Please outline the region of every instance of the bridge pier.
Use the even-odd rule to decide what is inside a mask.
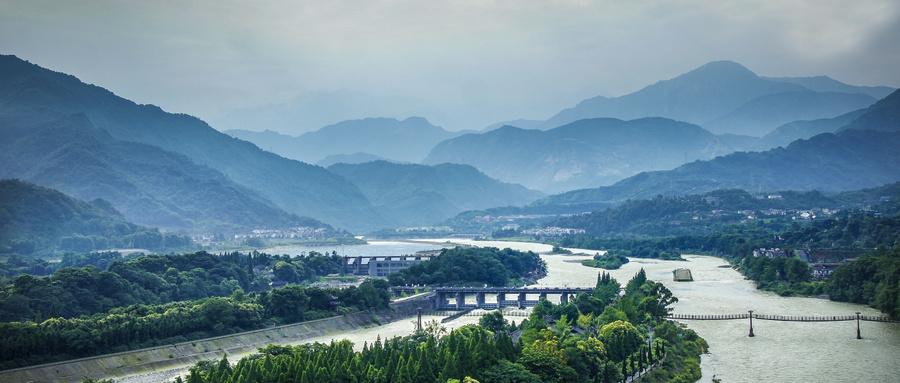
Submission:
[[[502,292],[498,292],[496,296],[497,304],[498,304],[498,308],[500,308],[504,307],[504,305],[506,298],[506,293]]]
[[[446,298],[445,294],[441,292],[436,292],[434,298],[435,302],[434,307],[438,310],[444,309],[446,306]]]
[[[539,301],[547,300],[547,293],[540,293],[539,296]]]
[[[524,309],[526,306],[526,296],[527,294],[523,292],[518,294],[518,306],[520,309]]]
[[[564,293],[561,294],[561,296],[560,300],[561,304],[567,304],[569,299],[569,294],[564,292]]]
[[[862,339],[861,335],[860,322],[860,312],[855,312],[856,316],[857,332],[857,339]]]
[[[754,337],[753,324],[752,322],[753,318],[753,310],[749,310],[749,321],[750,325],[749,334],[748,336],[750,337]]]
[[[465,304],[465,293],[459,291],[456,295],[456,309],[459,310],[463,309],[463,308]]]
[[[480,293],[476,293],[476,306],[479,308],[484,308],[485,304],[485,293],[483,292],[478,292]]]

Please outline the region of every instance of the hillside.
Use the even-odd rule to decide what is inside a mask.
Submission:
[[[897,90],[866,109],[864,113],[840,129],[859,130],[872,130],[894,132],[900,132],[900,90]]]
[[[827,92],[795,91],[762,96],[749,102],[730,112],[703,125],[712,131],[759,135],[760,127],[769,127],[778,126],[788,121],[817,119],[824,116],[829,117],[847,113],[864,108],[873,103],[877,100],[865,94]]]
[[[162,150],[154,146],[116,140],[104,131],[96,128],[84,115],[75,115],[39,123],[25,122],[34,120],[34,116],[29,114],[24,119],[14,119],[6,115],[0,118],[0,160],[4,165],[0,170],[0,178],[18,178],[59,190],[74,197],[85,200],[104,199],[121,212],[128,221],[143,225],[181,230],[202,231],[226,231],[243,230],[261,227],[322,226],[320,222],[288,214],[254,192],[233,182],[217,171],[194,163],[184,156]]]
[[[379,218],[361,192],[353,185],[323,168],[284,158],[262,150],[248,142],[236,139],[215,130],[202,121],[189,115],[168,113],[155,106],[135,104],[100,87],[83,83],[73,76],[51,71],[12,56],[0,56],[0,116],[15,116],[18,121],[33,122],[42,121],[48,116],[82,114],[96,127],[105,131],[114,139],[151,145],[186,157],[198,165],[206,166],[224,174],[227,178],[269,200],[282,209],[294,214],[313,217],[346,228],[358,228],[379,222]]]
[[[541,196],[541,194],[518,185],[503,183],[487,176],[471,166],[452,164],[443,164],[432,166],[409,164],[400,164],[383,161],[375,161],[361,164],[349,164],[341,163],[330,166],[329,170],[348,179],[359,187],[381,214],[390,219],[395,225],[406,226],[429,225],[438,223],[465,210],[480,209],[499,206],[528,204]]]
[[[140,248],[156,250],[189,246],[192,241],[188,238],[180,235],[162,234],[157,230],[139,226],[129,222],[106,201],[98,199],[91,202],[81,201],[54,190],[18,180],[0,180],[0,253],[33,254],[47,254],[58,251],[70,251],[83,252],[102,249],[119,248]]]
[[[546,131],[521,129],[509,126],[478,134],[468,134],[442,142],[433,149],[424,162],[429,164],[456,163],[472,165],[491,177],[546,192],[558,192],[580,188],[611,184],[641,171],[671,169],[687,161],[712,158],[733,151],[717,137],[696,125],[660,118],[649,118],[627,121],[608,118],[599,118],[579,121]]]
[[[761,136],[777,126],[798,119],[814,119],[832,117],[866,106],[890,89],[886,87],[859,87],[842,83],[835,80],[815,77],[789,78],[768,78],[759,76],[740,64],[728,61],[714,61],[668,80],[660,81],[635,92],[617,97],[596,97],[585,100],[573,107],[560,112],[544,122],[546,127],[554,127],[585,118],[606,117],[629,119],[658,116],[698,124],[716,133],[729,133]]]
[[[658,195],[678,195],[697,194],[719,189],[742,189],[750,191],[797,190],[845,191],[875,186],[900,181],[900,153],[896,149],[900,144],[900,133],[882,132],[866,130],[848,130],[837,134],[822,134],[807,140],[796,141],[784,148],[777,148],[762,152],[740,152],[706,161],[696,161],[669,171],[644,172],[607,187],[579,190],[552,196],[537,203],[564,204],[575,204],[620,201],[638,198],[648,198]]]
[[[388,118],[371,118],[343,121],[300,136],[289,136],[269,131],[263,132],[252,132],[240,130],[234,130],[226,132],[235,137],[249,141],[283,156],[312,163],[318,162],[329,156],[344,155],[361,152],[384,158],[405,162],[420,162],[432,147],[439,142],[456,135],[430,123],[422,117],[411,117],[403,120]]]
[[[857,118],[865,112],[865,108],[850,112],[831,118],[808,120],[800,120],[791,122],[780,126],[757,141],[754,146],[760,150],[764,150],[781,146],[786,146],[792,142],[801,139],[806,139],[824,133],[832,133],[845,126]]]
[[[555,226],[583,229],[590,235],[607,236],[657,236],[710,234],[721,230],[728,225],[751,222],[758,218],[760,223],[765,222],[770,226],[792,224],[802,212],[812,210],[819,211],[823,209],[856,209],[880,204],[883,198],[899,198],[898,183],[877,188],[838,194],[824,194],[818,191],[804,192],[782,191],[760,196],[741,190],[720,190],[694,195],[631,200],[606,210],[562,218],[549,224]],[[748,216],[755,217],[748,221]]]

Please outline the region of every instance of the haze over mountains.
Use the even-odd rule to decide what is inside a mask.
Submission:
[[[646,118],[627,121],[610,118],[583,119],[551,130],[528,130],[507,126],[480,134],[468,134],[439,143],[425,159],[424,163],[459,163],[471,165],[498,179],[547,192],[557,192],[612,183],[641,171],[653,169],[669,169],[688,161],[711,158],[734,151],[715,135],[695,125],[662,118]]]
[[[206,177],[230,184],[229,192],[223,194],[261,205],[267,204],[298,215],[315,217],[345,227],[360,227],[357,223],[377,222],[379,218],[363,195],[354,185],[320,167],[284,158],[262,150],[250,143],[232,138],[211,128],[201,120],[188,115],[168,113],[153,105],[139,105],[117,96],[102,88],[82,83],[75,77],[51,71],[12,56],[0,56],[0,116],[17,122],[4,127],[5,133],[17,128],[19,122],[45,121],[79,113],[84,121],[65,125],[75,138],[80,138],[94,126],[98,129],[97,135],[108,135],[109,146],[127,142],[153,145],[140,147],[162,156],[178,159],[170,161],[147,160],[145,167],[136,166],[121,167],[120,172],[127,175],[164,163],[173,164],[167,173],[147,173],[159,177],[152,185],[167,184],[168,177],[188,172],[184,168],[202,169]],[[21,129],[11,136],[24,141],[15,147],[19,151],[58,158],[64,154],[86,156],[92,151],[78,150],[64,143],[39,151],[23,144],[45,145],[39,140],[25,141],[27,129]],[[151,213],[157,209],[148,200],[132,197],[133,203],[119,205],[124,199],[108,198],[129,217],[139,218],[132,211]],[[75,162],[82,158],[59,161],[72,169],[58,173],[85,189],[93,188],[87,178],[77,177],[78,169],[91,169],[88,165]],[[203,200],[203,190],[196,191],[197,181],[185,179],[182,185],[161,186],[172,189],[165,194],[175,199],[182,195],[201,194],[197,197]],[[6,172],[5,177],[39,178],[42,174],[33,169],[19,168],[18,172]],[[72,194],[88,199],[104,196],[83,190],[83,194]],[[228,222],[237,225],[243,213],[232,209],[237,221]],[[28,164],[23,159],[10,155],[12,163]],[[114,187],[106,189],[111,193],[130,194]],[[192,205],[182,202],[175,205],[180,209],[190,209]],[[152,190],[154,185],[134,188],[140,191]],[[117,155],[124,155],[132,149],[122,148]],[[113,161],[108,161],[109,166],[119,166]],[[59,154],[54,148],[66,149]],[[209,204],[223,205],[218,200]],[[43,166],[38,161],[33,166]]]
[[[651,197],[658,194],[667,195],[697,194],[714,190],[737,188],[752,191],[785,190],[801,190],[842,191],[876,186],[900,180],[900,150],[900,119],[896,118],[900,109],[900,91],[895,91],[834,133],[821,134],[806,140],[798,140],[783,148],[777,148],[762,152],[740,152],[707,161],[696,161],[669,171],[645,172],[623,180],[611,186],[574,191],[550,197],[539,203],[572,204],[623,201],[627,199]]]
[[[518,185],[503,183],[489,177],[471,166],[452,164],[442,164],[431,166],[412,164],[398,164],[385,161],[375,161],[361,164],[349,164],[341,163],[330,166],[329,170],[344,177],[357,185],[375,206],[378,212],[390,220],[396,226],[413,226],[433,224],[466,210],[481,209],[490,207],[528,204],[543,195]]]
[[[388,118],[371,118],[343,121],[297,137],[285,135],[271,131],[257,132],[242,130],[230,130],[225,132],[235,137],[253,142],[262,148],[283,156],[311,163],[315,163],[334,155],[347,155],[355,153],[365,153],[376,157],[405,162],[420,162],[434,145],[459,133],[449,132],[430,123],[422,117],[411,117],[403,120]]]
[[[590,99],[546,122],[580,119],[545,130],[506,126],[480,132],[449,132],[421,118],[370,118],[340,122],[295,138],[274,132],[228,131],[257,145],[227,135],[189,115],[168,113],[153,105],[138,105],[97,86],[86,84],[69,75],[54,72],[11,56],[0,56],[0,157],[4,164],[0,178],[18,178],[49,187],[83,200],[104,199],[134,224],[177,230],[227,232],[269,227],[330,226],[362,233],[389,227],[436,224],[465,210],[529,204],[544,193],[565,193],[542,200],[538,204],[584,204],[597,207],[640,196],[705,192],[719,188],[744,188],[750,190],[848,190],[897,181],[897,91],[876,103],[874,97],[891,90],[885,87],[856,87],[823,77],[761,78],[735,62],[715,62],[623,97]],[[732,134],[715,134],[690,120],[732,127],[752,126],[769,134],[760,139]],[[636,118],[580,117],[607,112]],[[778,146],[786,147],[757,153],[733,153],[745,150],[763,150]],[[521,124],[535,126],[536,121],[520,120]]]
[[[759,76],[738,63],[727,61],[714,61],[669,80],[660,81],[635,92],[618,97],[596,97],[585,100],[573,107],[560,112],[546,121],[543,128],[552,128],[581,119],[597,117],[611,117],[627,119],[655,116],[695,123],[716,133],[727,133],[762,136],[779,125],[795,120],[831,117],[865,107],[892,91],[889,87],[861,87],[845,84],[823,76],[796,78],[767,78]]]

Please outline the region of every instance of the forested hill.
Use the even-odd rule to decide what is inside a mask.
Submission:
[[[186,157],[149,145],[116,140],[103,130],[96,128],[90,120],[81,114],[63,116],[39,115],[48,121],[35,122],[36,115],[23,116],[0,115],[0,161],[5,165],[0,168],[0,178],[18,178],[56,189],[78,199],[87,200],[101,198],[112,204],[128,221],[147,226],[181,230],[225,232],[263,227],[309,226],[322,227],[322,223],[288,214],[251,190],[236,184],[217,171],[196,164]]]
[[[454,164],[443,164],[431,166],[411,164],[400,164],[383,161],[374,161],[361,164],[337,164],[330,166],[329,170],[349,180],[359,187],[380,213],[399,226],[433,225],[466,210],[512,205],[526,205],[543,195],[519,185],[504,183],[491,178],[471,166]]]
[[[16,180],[0,180],[0,253],[13,253],[25,255],[51,253],[57,251],[74,251],[81,252],[112,248],[140,248],[153,250],[188,247],[192,240],[184,236],[161,233],[157,230],[130,223],[106,201],[98,199],[90,202],[75,199],[55,190]]]
[[[895,214],[900,200],[900,182],[876,188],[837,194],[825,194],[817,191],[805,192],[786,191],[760,195],[754,195],[742,190],[722,190],[696,195],[673,197],[658,197],[650,199],[630,200],[618,206],[592,213],[561,218],[550,225],[555,226],[584,229],[590,235],[606,236],[614,235],[642,236],[693,235],[708,234],[723,230],[729,225],[754,221],[768,222],[772,228],[783,227],[801,218],[802,212],[825,215],[824,208],[831,212],[838,210],[871,209],[883,214]]]
[[[668,196],[698,194],[720,189],[743,189],[755,192],[781,190],[817,190],[835,192],[865,188],[900,181],[900,151],[895,149],[900,146],[900,133],[865,130],[848,130],[833,134],[822,134],[807,140],[799,140],[784,148],[778,148],[763,152],[740,152],[706,161],[696,161],[668,171],[645,172],[623,180],[611,186],[573,191],[549,197],[537,202],[549,204],[578,204],[623,201],[630,199],[650,198],[660,194]]]
[[[195,163],[221,172],[230,180],[274,203],[279,208],[298,215],[311,217],[346,228],[358,228],[380,221],[363,195],[354,185],[320,167],[285,158],[262,150],[250,143],[236,139],[213,129],[204,122],[189,115],[168,113],[155,106],[135,104],[100,87],[83,83],[73,76],[51,71],[12,56],[0,56],[0,117],[8,118],[2,130],[10,129],[9,121],[34,124],[74,114],[82,114],[94,126],[106,132],[114,139],[152,145],[169,152],[177,153]],[[10,166],[20,165],[23,160],[13,157],[3,161]],[[65,147],[60,141],[58,146],[39,149],[48,152]],[[122,185],[109,184],[108,188],[117,188],[121,191]],[[23,146],[22,151],[39,150]],[[82,166],[90,171],[89,162]],[[38,143],[23,141],[21,145]],[[87,178],[82,184],[89,187]],[[131,172],[131,167],[120,171]],[[182,173],[175,168],[174,174]]]

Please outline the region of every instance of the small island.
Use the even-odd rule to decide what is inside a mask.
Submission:
[[[598,254],[593,257],[593,259],[581,261],[584,266],[600,268],[611,270],[619,269],[623,265],[628,263],[629,261],[627,257],[615,251],[610,251],[604,254]]]

